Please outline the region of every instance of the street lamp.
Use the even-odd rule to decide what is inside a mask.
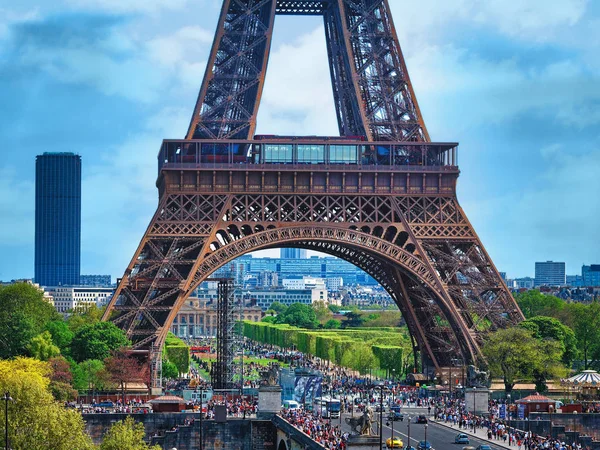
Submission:
[[[5,450],[9,450],[9,437],[8,432],[9,434],[8,409],[8,405],[9,401],[14,401],[12,397],[10,395],[8,391],[7,390],[2,398],[5,402]]]
[[[381,385],[380,388],[380,407],[379,428],[379,438],[380,450],[383,450],[383,430],[382,432],[383,426],[382,418],[383,416],[383,385]]]

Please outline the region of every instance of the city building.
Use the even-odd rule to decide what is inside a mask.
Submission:
[[[36,157],[35,218],[35,251],[34,274],[35,282],[43,286],[78,285],[80,281],[81,206],[81,157],[72,153],[45,153]]]
[[[593,287],[600,286],[600,264],[594,264],[590,265],[582,265],[582,286],[589,287]]]
[[[93,305],[100,307],[106,306],[110,300],[114,291],[112,287],[107,288],[99,287],[84,287],[62,286],[56,287],[47,287],[48,291],[52,296],[54,300],[54,305],[57,311],[61,313],[67,313],[78,308],[84,310]]]
[[[384,308],[392,306],[394,302],[386,290],[380,287],[358,287],[356,288],[348,289],[345,294],[342,302],[344,306],[353,306],[366,307],[376,305],[380,306]]]
[[[278,302],[288,306],[295,303],[310,305],[318,301],[328,302],[328,292],[324,289],[288,289],[260,290],[255,290],[244,292],[243,297],[245,302],[250,303],[259,307],[265,312],[273,302]]]
[[[336,292],[340,290],[344,285],[343,278],[341,277],[329,277],[325,279],[326,289],[327,287],[328,292]]]
[[[582,275],[567,275],[566,278],[566,285],[572,287],[582,287],[584,286],[583,277]]]
[[[195,297],[188,298],[179,311],[174,319],[171,330],[176,336],[183,338],[197,338],[205,336],[217,336],[217,311],[216,292],[215,297],[211,300],[202,299]],[[254,306],[245,306],[241,314],[238,307],[234,312],[234,321],[247,320],[257,322],[261,320],[263,316],[261,308]]]
[[[318,278],[307,276],[292,276],[282,280],[282,286],[286,289],[298,290],[311,289],[316,289],[325,290],[326,286],[325,282],[322,278]]]
[[[111,287],[111,275],[80,275],[80,281],[79,285],[89,287]]]
[[[545,262],[535,262],[535,276],[534,285],[535,287],[544,286],[564,286],[566,283],[566,277],[565,262],[560,262],[547,261]]]
[[[258,287],[265,288],[277,287],[279,284],[279,277],[277,272],[273,271],[263,271],[258,273],[258,275],[256,278]],[[252,277],[248,277],[247,280],[248,280]]]
[[[291,248],[281,248],[280,251],[281,259],[306,259],[307,257],[307,252],[305,249]]]
[[[533,289],[534,287],[535,281],[533,278],[529,277],[524,277],[522,278],[517,278],[513,280],[513,286],[511,287],[518,289]]]

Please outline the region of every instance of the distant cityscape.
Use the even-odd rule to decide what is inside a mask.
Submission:
[[[94,305],[102,307],[108,304],[116,287],[110,275],[80,274],[81,241],[81,156],[71,153],[45,153],[36,157],[35,241],[34,279],[25,281],[38,285],[59,312],[66,314],[73,310]],[[350,263],[335,257],[308,256],[305,249],[282,248],[279,258],[243,256],[217,270],[213,276],[234,278],[238,291],[238,296],[248,311],[247,318],[258,321],[275,301],[288,306],[293,303],[312,304],[319,301],[344,307],[393,308],[394,303],[386,291],[369,275]],[[499,273],[511,291],[539,289],[567,300],[578,301],[590,301],[600,297],[600,264],[582,265],[580,274],[567,275],[565,262],[544,261],[535,263],[534,277],[509,278],[505,272]],[[212,325],[217,295],[216,286],[206,282],[201,284],[180,312],[172,330],[179,336],[194,336],[217,331]]]

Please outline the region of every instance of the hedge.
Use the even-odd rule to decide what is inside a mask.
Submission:
[[[379,361],[380,368],[391,371],[395,368],[399,375],[401,369],[403,352],[402,345],[408,338],[406,330],[391,327],[332,330],[307,330],[284,324],[273,324],[262,322],[253,322],[245,321],[244,326],[244,335],[248,338],[265,344],[274,345],[284,348],[295,348],[301,352],[340,364],[345,354],[354,352],[360,347],[369,346]]]

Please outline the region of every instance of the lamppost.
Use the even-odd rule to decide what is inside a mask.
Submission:
[[[203,450],[203,397],[203,389],[201,386],[200,391],[200,410],[199,429],[200,427],[199,434],[199,450]]]
[[[380,404],[379,431],[379,438],[380,450],[383,450],[383,424],[382,420],[383,414],[383,385],[381,385],[380,388]]]
[[[408,424],[408,441],[407,445],[410,449],[411,446],[410,441],[410,433],[411,417],[409,416],[407,416]]]
[[[5,402],[5,450],[9,450],[9,432],[8,409],[8,405],[9,401],[14,401],[7,390],[2,398]]]

